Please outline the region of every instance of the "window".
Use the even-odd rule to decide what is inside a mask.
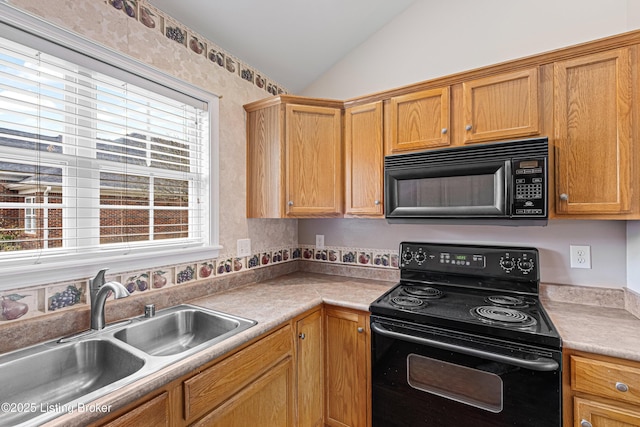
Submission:
[[[25,202],[24,200],[25,205],[24,214],[24,232],[27,233],[32,234],[36,233],[36,212],[34,208],[29,206],[35,204],[35,197],[25,197]]]
[[[210,140],[213,113],[217,107],[217,97],[192,88],[200,97],[171,87],[171,78],[141,64],[121,64],[121,60],[93,45],[88,48],[100,58],[88,55],[86,46],[63,47],[57,42],[4,25],[0,31],[0,70],[0,265],[54,263],[61,260],[103,260],[107,257],[170,253],[191,248],[215,248],[215,215],[210,215],[213,191],[211,160],[216,155],[209,150],[217,145]],[[55,28],[55,34],[79,43],[89,44]],[[39,21],[34,23],[36,30],[48,24]]]

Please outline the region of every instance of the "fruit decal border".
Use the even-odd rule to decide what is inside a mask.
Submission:
[[[272,95],[286,94],[287,90],[248,65],[243,63],[219,47],[214,43],[180,23],[167,14],[143,0],[105,0],[105,4],[122,12],[128,17],[137,21],[151,31],[158,31],[166,37],[169,43],[176,43],[187,49],[193,54],[206,57],[212,66],[220,67],[239,78],[252,84]]]
[[[107,275],[107,281],[115,280],[123,284],[132,295],[147,292],[155,292],[168,287],[208,280],[257,268],[261,268],[296,260],[372,268],[393,269],[398,267],[398,251],[373,249],[338,247],[326,247],[320,250],[311,245],[302,245],[298,247],[281,247],[259,251],[247,257],[237,257],[231,254],[223,254],[215,259],[203,260],[186,264],[173,265],[152,269],[131,271]],[[0,323],[15,321],[77,307],[87,305],[88,278],[73,281],[34,287],[15,289],[0,293]]]

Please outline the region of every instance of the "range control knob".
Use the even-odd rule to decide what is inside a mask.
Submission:
[[[509,272],[514,269],[515,265],[515,261],[513,258],[509,258],[501,257],[500,261],[500,265],[504,271]]]
[[[411,261],[413,257],[413,253],[408,250],[403,253],[402,257],[405,263],[407,263]]]
[[[415,258],[418,263],[418,264],[422,264],[425,260],[426,259],[426,255],[424,252],[420,251],[419,252],[415,254]]]
[[[518,269],[524,273],[528,273],[533,269],[534,265],[533,260],[524,258],[518,261]]]

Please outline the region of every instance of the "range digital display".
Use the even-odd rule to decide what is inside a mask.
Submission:
[[[478,268],[485,268],[485,257],[482,255],[473,254],[469,254],[451,253],[441,252],[439,259],[440,264],[450,264],[460,266],[466,266]]]

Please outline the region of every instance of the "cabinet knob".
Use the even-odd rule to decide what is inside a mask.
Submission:
[[[380,200],[375,200],[374,203],[376,205],[380,205]]]
[[[364,328],[362,327],[358,327],[357,330],[358,333],[362,333],[364,332]]]
[[[288,206],[293,206],[294,205],[293,201],[288,201]]]
[[[448,129],[446,128],[442,128],[441,131],[442,134],[446,134],[448,131]]]
[[[471,124],[467,124],[469,125],[466,125],[465,130],[470,131],[472,129],[472,125]]]
[[[620,382],[616,382],[615,386],[618,391],[622,392],[626,392],[630,389],[629,388],[625,383]]]
[[[564,201],[568,201],[569,197],[568,194],[564,193],[560,194],[559,198]]]
[[[305,333],[300,333],[299,336],[300,339],[305,339],[306,336]]]
[[[592,427],[592,424],[588,421],[584,419],[582,419],[580,425],[582,427]]]

